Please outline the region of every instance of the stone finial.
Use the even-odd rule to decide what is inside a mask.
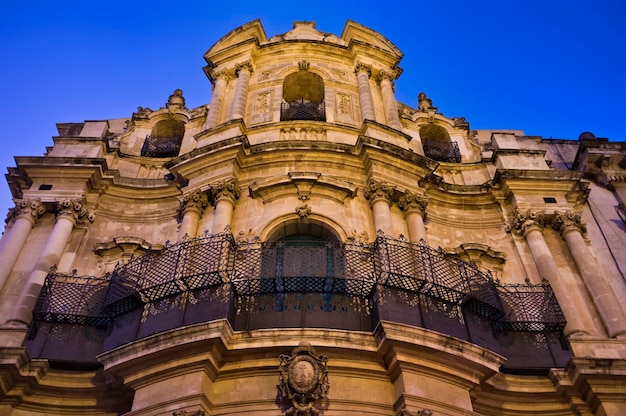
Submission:
[[[354,72],[357,74],[362,71],[366,72],[368,75],[369,76],[371,77],[372,73],[372,66],[370,65],[365,64],[361,62],[357,62]]]
[[[527,210],[524,214],[518,210],[516,212],[515,218],[512,223],[506,227],[506,231],[518,236],[524,236],[528,229],[532,227],[544,228],[544,216],[542,212],[531,210]]]
[[[423,92],[420,92],[418,96],[418,110],[421,111],[426,111],[431,108],[434,108],[432,100]]]
[[[555,212],[555,215],[551,223],[553,230],[560,231],[561,235],[572,230],[577,230],[581,232],[581,234],[585,235],[587,231],[586,224],[582,220],[582,216],[580,212],[568,211],[564,212]]]
[[[240,198],[240,190],[238,186],[237,181],[233,178],[234,179],[220,181],[215,185],[211,187],[211,191],[214,197],[214,201],[224,198],[230,199],[233,203]]]
[[[168,108],[173,107],[185,107],[185,100],[183,96],[183,93],[181,89],[176,89],[169,97],[166,105]]]
[[[84,195],[78,198],[72,199],[67,198],[58,200],[57,203],[57,218],[64,216],[69,217],[75,221],[76,223],[80,223],[86,219],[92,222],[95,220],[95,214],[87,211],[86,206],[86,201]]]
[[[407,212],[418,210],[424,218],[426,214],[426,210],[429,200],[429,198],[423,195],[411,193],[406,193],[400,197],[398,203],[398,207],[402,210]]]
[[[35,224],[40,217],[46,212],[46,208],[41,202],[40,198],[33,199],[29,199],[15,200],[15,207],[10,209],[7,215],[5,222],[7,224],[14,219],[21,217],[25,217],[31,219]]]
[[[181,217],[187,210],[197,210],[201,215],[209,204],[209,200],[206,192],[200,190],[184,195],[180,203],[180,211]]]
[[[393,188],[389,186],[382,182],[377,181],[373,179],[370,179],[364,191],[365,198],[371,202],[375,202],[377,200],[384,199],[391,203],[391,199],[393,194]]]

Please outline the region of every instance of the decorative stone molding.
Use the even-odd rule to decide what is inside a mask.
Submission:
[[[304,204],[297,206],[295,209],[296,214],[302,219],[308,218],[308,217],[311,213],[312,212],[310,207],[308,204],[304,203]]]
[[[46,211],[46,209],[39,198],[33,199],[15,200],[15,207],[10,209],[5,220],[7,224],[13,220],[19,217],[24,217],[29,219],[36,223]]]
[[[182,217],[186,211],[194,210],[198,212],[202,215],[205,209],[209,204],[208,194],[204,191],[195,191],[195,192],[184,195],[180,202],[180,216]]]
[[[86,202],[84,196],[73,199],[66,198],[57,201],[57,218],[62,216],[69,217],[76,223],[81,223],[86,219],[92,222],[95,220],[95,214],[87,211],[86,206]]]
[[[429,200],[429,198],[423,195],[411,193],[406,193],[400,197],[398,203],[398,207],[402,210],[406,212],[417,210],[421,213],[425,219],[426,214],[426,210]]]
[[[228,199],[234,202],[239,199],[240,195],[240,190],[237,183],[236,179],[226,180],[220,181],[215,185],[210,188],[215,201],[217,201],[220,199]]]
[[[235,65],[235,75],[237,75],[238,76],[240,71],[242,70],[246,70],[251,74],[253,71],[253,67],[250,61],[248,61],[238,64]]]
[[[372,74],[372,66],[370,65],[365,64],[361,62],[357,62],[354,72],[357,74],[362,71],[367,73],[369,78]]]
[[[561,235],[573,230],[577,230],[583,235],[585,235],[587,231],[586,224],[582,220],[582,216],[580,212],[568,211],[564,212],[556,212],[553,219],[551,223],[553,230],[560,231]]]
[[[310,62],[306,60],[301,60],[303,61],[299,61],[298,64],[299,70],[308,70],[310,66]]]
[[[529,210],[524,213],[517,211],[513,223],[506,227],[506,231],[518,236],[524,236],[529,229],[533,227],[543,229],[545,224],[544,213],[532,210]]]
[[[385,184],[385,183],[370,179],[364,191],[364,197],[372,203],[378,200],[384,199],[391,204],[393,192],[393,188]]]
[[[321,355],[317,356],[315,351],[308,342],[301,342],[292,352],[291,356],[284,354],[280,356],[278,389],[280,397],[284,400],[290,400],[292,405],[286,412],[286,416],[304,416],[319,415],[320,411],[314,407],[316,400],[327,397],[330,386],[328,379],[327,363],[328,357]]]

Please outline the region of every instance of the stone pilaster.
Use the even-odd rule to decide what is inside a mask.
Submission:
[[[211,187],[211,191],[215,199],[215,212],[211,232],[213,234],[219,233],[224,231],[226,227],[231,225],[232,217],[232,213],[235,206],[235,202],[240,198],[240,190],[236,181],[233,177],[233,179],[221,181]]]
[[[235,72],[237,76],[237,81],[230,119],[244,119],[245,115],[248,92],[249,84],[249,80],[253,70],[252,66],[250,62],[246,62],[241,64],[237,64],[235,68]]]
[[[384,71],[380,71],[378,78],[381,90],[386,117],[388,126],[398,130],[402,130],[402,125],[400,121],[398,110],[397,102],[394,95],[393,81],[396,77],[392,74]]]
[[[365,198],[370,202],[374,216],[374,224],[377,231],[381,231],[387,235],[393,235],[393,227],[390,208],[392,202],[393,188],[381,182],[371,179],[370,179],[364,191]]]
[[[229,77],[228,73],[224,70],[215,74],[215,81],[211,103],[204,128],[207,129],[211,129],[217,126],[219,123],[224,104],[225,92]]]
[[[559,271],[554,258],[543,236],[544,222],[544,215],[539,212],[529,210],[525,213],[518,212],[514,221],[509,231],[516,235],[521,236],[525,238],[540,275],[542,279],[546,279],[550,284],[553,290],[567,321],[564,333],[568,335],[579,333],[585,334],[588,333],[583,324],[581,317],[581,308],[577,307],[576,303],[571,294],[575,284],[570,284],[564,280]]]
[[[177,241],[181,241],[185,238],[195,238],[197,235],[198,225],[204,211],[209,204],[209,200],[206,192],[202,191],[197,191],[184,195],[180,203],[180,212],[181,225],[179,229]]]
[[[398,207],[404,211],[409,234],[409,241],[415,243],[421,240],[428,241],[427,235],[424,223],[426,216],[426,208],[428,204],[428,197],[421,195],[410,193],[406,193],[401,196],[398,202]]]
[[[581,214],[573,211],[557,212],[552,223],[553,229],[560,231],[563,238],[566,242],[575,263],[596,308],[610,336],[622,335],[626,334],[626,317],[622,308],[614,293],[601,265],[597,263],[588,248],[584,238],[586,231],[586,226],[582,221]]]
[[[75,225],[87,219],[91,221],[95,220],[93,214],[88,213],[85,206],[85,201],[84,197],[73,199],[65,199],[57,201],[57,217],[55,225],[47,240],[43,250],[40,254],[31,273],[9,322],[13,324],[21,325],[30,323],[32,319],[32,311],[34,307],[38,296],[47,275],[51,267],[57,264],[63,252]]]
[[[355,73],[357,77],[359,97],[362,119],[365,120],[376,120],[372,94],[370,85],[371,69],[371,65],[368,65],[358,62],[355,68]]]
[[[15,208],[11,209],[8,220],[13,222],[0,241],[0,280],[0,290],[1,290],[18,258],[31,231],[40,217],[44,214],[46,210],[39,198],[34,199],[24,199],[15,202]]]

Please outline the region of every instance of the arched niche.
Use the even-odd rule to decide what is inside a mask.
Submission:
[[[425,156],[437,161],[459,163],[461,159],[459,148],[457,143],[451,140],[450,136],[447,130],[443,127],[433,123],[427,123],[419,126],[419,132],[422,142]]]
[[[321,76],[302,68],[308,68],[308,65],[300,63],[301,69],[294,73],[287,75],[283,83],[283,93],[281,111],[281,121],[294,120],[308,120],[325,121],[324,92],[324,82]]]
[[[185,122],[171,118],[158,121],[153,127],[149,136],[147,136],[142,147],[141,156],[150,157],[173,157],[178,156],[185,131]]]

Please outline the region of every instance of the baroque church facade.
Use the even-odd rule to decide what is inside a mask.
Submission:
[[[43,156],[19,156],[6,177],[14,199],[0,244],[0,414],[12,416],[57,415],[195,416],[240,415],[626,415],[626,208],[626,144],[583,134],[576,140],[545,139],[514,130],[473,130],[463,117],[446,117],[423,92],[416,109],[395,100],[393,83],[401,74],[401,52],[387,37],[349,20],[340,36],[320,32],[312,22],[295,22],[292,31],[268,38],[258,19],[229,32],[207,51],[205,72],[214,88],[210,104],[188,109],[181,90],[175,90],[161,109],[139,108],[130,118],[57,124],[59,134]]]

